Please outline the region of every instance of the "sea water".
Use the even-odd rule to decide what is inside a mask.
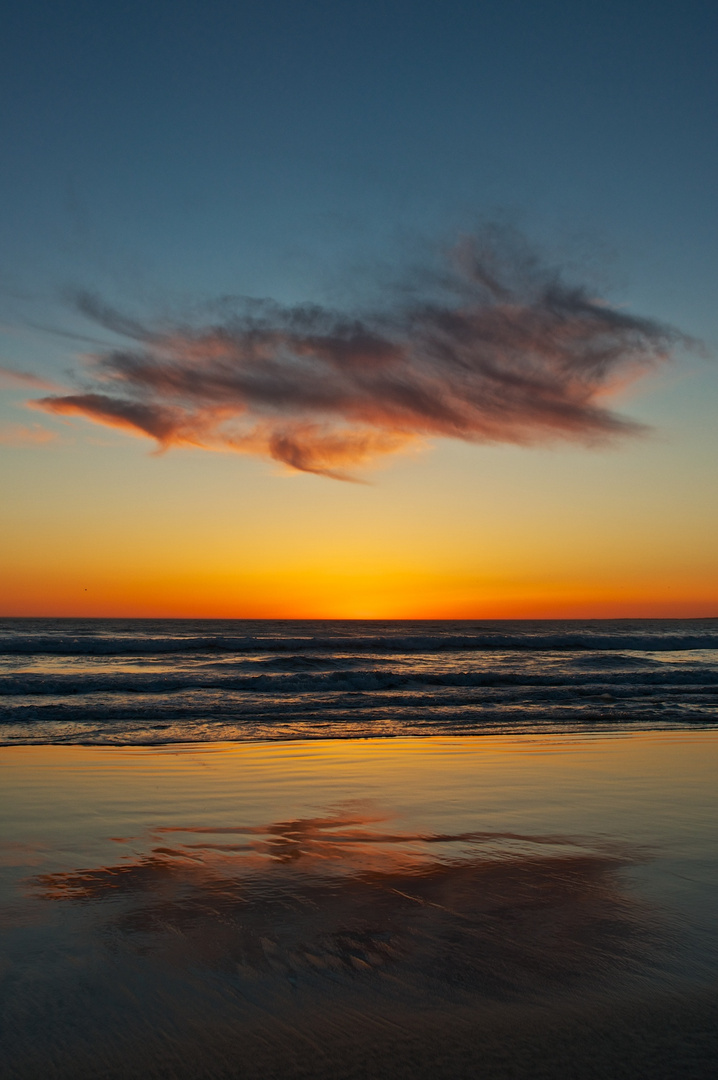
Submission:
[[[157,743],[251,739],[366,737],[415,734],[660,729],[714,724],[718,719],[718,620],[472,621],[272,621],[65,619],[7,619],[0,621],[0,740],[4,743]]]

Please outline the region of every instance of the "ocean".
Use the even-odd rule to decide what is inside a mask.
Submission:
[[[9,1080],[431,1080],[676,1080],[712,1080],[718,1073],[718,620],[482,622],[276,622],[176,620],[5,619],[0,626],[0,1071]]]
[[[665,729],[718,723],[718,619],[675,620],[507,621],[247,621],[241,620],[5,619],[0,621],[0,741],[4,744],[31,743],[157,744],[189,741],[303,739],[420,735]]]

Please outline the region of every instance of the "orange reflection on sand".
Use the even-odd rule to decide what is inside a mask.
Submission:
[[[633,964],[652,935],[650,910],[622,888],[619,871],[633,860],[629,853],[589,847],[569,837],[480,832],[440,835],[386,830],[384,815],[351,812],[244,827],[173,827],[157,829],[148,852],[111,865],[36,876],[34,886],[46,900],[101,905],[113,933],[120,933],[128,947],[149,948],[161,962],[228,968],[245,978],[285,979],[390,974],[395,991],[412,996],[447,992],[494,997],[525,995],[591,981],[608,968]]]

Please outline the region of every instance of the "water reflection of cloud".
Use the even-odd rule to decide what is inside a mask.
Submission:
[[[33,882],[47,900],[96,905],[116,943],[151,954],[158,962],[202,967],[229,973],[235,980],[315,988],[370,979],[391,995],[514,998],[559,991],[632,965],[644,949],[650,923],[647,911],[622,883],[621,870],[632,860],[625,854],[587,847],[572,838],[477,832],[440,835],[387,830],[377,815],[351,813],[273,823],[264,827],[197,827],[157,829],[147,852],[108,866],[39,875]]]
[[[46,856],[48,846],[38,841],[16,841],[4,839],[0,841],[0,868],[27,867],[40,864]]]

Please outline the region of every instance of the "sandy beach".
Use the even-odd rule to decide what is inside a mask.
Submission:
[[[166,748],[8,747],[0,752],[5,833],[3,848],[3,1043],[6,1075],[13,1077],[361,1077],[712,1076],[718,1056],[716,995],[718,938],[713,910],[718,861],[713,829],[718,803],[714,782],[718,732],[536,737],[532,736],[196,745]]]

